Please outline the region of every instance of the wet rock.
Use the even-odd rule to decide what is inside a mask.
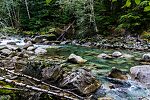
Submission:
[[[28,51],[32,51],[36,49],[36,47],[32,46],[31,46],[27,48]]]
[[[6,45],[6,47],[10,50],[15,50],[13,51],[18,50],[20,49],[18,46],[14,45]]]
[[[23,47],[23,49],[27,49],[28,47],[33,46],[32,42],[30,41],[28,41]]]
[[[86,62],[87,60],[84,59],[79,56],[75,55],[76,54],[72,54],[68,57],[68,61],[72,63],[76,63],[81,64]]]
[[[33,55],[34,55],[34,51],[26,51],[26,54]]]
[[[14,42],[7,42],[8,45],[16,45],[16,43]]]
[[[47,53],[47,50],[39,47],[35,49],[35,54],[38,55],[42,55]]]
[[[93,43],[90,42],[88,42],[83,44],[80,46],[91,47],[89,46]]]
[[[118,57],[122,56],[122,53],[118,51],[116,51],[112,53],[112,57]]]
[[[1,50],[2,54],[7,55],[9,55],[13,52],[11,50],[7,49],[3,49]]]
[[[141,83],[145,83],[144,84],[149,86],[150,88],[150,65],[141,65],[139,66],[135,66],[130,68],[130,72],[132,76],[132,78],[141,82]]]
[[[63,71],[62,67],[58,66],[60,65],[55,65],[53,66],[44,68],[43,70],[42,68],[42,76],[44,79],[45,80],[57,81],[58,80],[62,78],[63,76]]]
[[[6,46],[0,46],[0,50],[4,49],[8,49],[7,48]]]
[[[91,73],[85,69],[79,69],[75,71],[71,73],[72,74],[66,76],[63,80],[61,84],[61,86],[65,87],[69,87],[70,84],[72,89],[73,87],[77,88],[82,94],[89,94],[93,92],[98,89],[101,85],[101,84],[98,80],[97,81],[95,77],[93,77]]]
[[[113,78],[124,80],[127,80],[128,79],[127,75],[120,70],[115,68],[112,68],[111,72],[108,74],[108,77]]]
[[[104,53],[100,54],[97,56],[98,58],[107,59],[111,59],[112,57]]]
[[[144,54],[142,57],[142,60],[145,61],[150,61],[150,53],[146,53],[148,54]]]
[[[6,36],[2,36],[1,39],[7,39],[7,37]]]

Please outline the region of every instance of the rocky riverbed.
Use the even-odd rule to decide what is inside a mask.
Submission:
[[[0,87],[8,86],[6,83],[12,84],[8,79],[16,82],[11,88],[15,88],[20,89],[19,87],[21,87],[28,90],[29,94],[27,93],[22,95],[17,92],[12,95],[18,96],[17,94],[21,95],[19,99],[33,99],[35,95],[39,98],[45,98],[43,97],[58,99],[64,98],[73,99],[86,99],[110,100],[146,100],[150,100],[149,74],[150,72],[148,71],[149,67],[150,55],[148,52],[139,51],[134,50],[130,50],[127,47],[126,50],[118,49],[116,50],[117,47],[110,45],[104,44],[104,43],[100,46],[98,42],[87,42],[75,40],[71,41],[50,41],[52,37],[44,36],[38,36],[33,38],[5,37],[1,37],[0,42],[0,67],[2,72],[0,80],[7,82]],[[68,94],[64,92],[62,93],[66,94],[63,96],[58,93],[58,89],[61,94],[60,89],[56,88],[52,89],[44,83],[55,86],[68,91],[72,93]],[[8,94],[0,97],[9,99],[16,98]],[[16,84],[22,84],[20,83],[30,85],[30,91],[29,87],[20,85],[18,86]],[[107,47],[112,47],[110,49],[101,49],[98,47]],[[142,47],[140,50],[145,50],[145,47]],[[147,46],[147,51],[150,49]],[[8,90],[12,93],[13,90]],[[74,92],[78,95],[73,95]],[[2,88],[5,90],[4,93],[6,88]],[[13,87],[16,85],[17,87]]]

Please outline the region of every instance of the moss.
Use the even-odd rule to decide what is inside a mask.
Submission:
[[[141,35],[142,39],[149,41],[150,41],[150,32],[144,31]]]

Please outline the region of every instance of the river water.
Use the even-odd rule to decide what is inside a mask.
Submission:
[[[111,54],[116,50],[108,49],[101,49],[85,47],[70,45],[61,45],[57,46],[45,45],[33,45],[37,47],[47,48],[48,52],[48,53],[46,57],[56,57],[61,60],[61,59],[64,60],[72,53],[73,53],[82,57],[87,60],[87,63],[79,65],[75,64],[67,64],[67,68],[71,70],[77,69],[81,67],[84,67],[90,69],[93,74],[97,79],[103,83],[102,87],[95,93],[95,98],[102,96],[104,93],[106,97],[111,97],[115,100],[150,100],[150,95],[149,89],[148,89],[141,84],[137,82],[130,80],[124,81],[123,85],[121,85],[118,87],[113,89],[109,89],[109,84],[116,84],[112,82],[114,81],[112,80],[107,79],[107,75],[111,70],[114,67],[119,69],[125,72],[129,73],[129,69],[134,66],[139,65],[140,65],[139,61],[137,59],[141,58],[144,53],[145,52],[140,52],[128,50],[117,50],[118,51],[119,51],[124,54],[129,54],[135,56],[132,58],[123,58],[107,59],[103,59],[97,58],[97,55],[102,53]],[[8,45],[6,44],[9,42],[15,42],[18,46],[22,46],[25,45],[24,40],[23,38],[19,38],[11,37],[12,38],[5,39],[1,39],[0,42],[0,46]],[[141,99],[143,98],[148,98],[146,99]]]

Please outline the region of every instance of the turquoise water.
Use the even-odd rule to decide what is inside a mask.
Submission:
[[[142,58],[141,57],[143,53],[142,52],[138,52],[127,50],[118,50],[104,49],[88,48],[86,47],[76,46],[66,45],[68,46],[64,46],[60,48],[54,48],[48,49],[49,54],[47,55],[52,56],[63,56],[65,60],[71,53],[73,53],[80,56],[85,59],[88,60],[85,64],[79,66],[82,67],[84,66],[93,70],[91,71],[95,71],[94,70],[98,72],[99,74],[103,74],[110,71],[112,68],[113,67],[119,68],[120,69],[124,71],[128,71],[130,67],[132,67],[136,65],[139,65],[139,61],[135,60],[138,58]],[[124,53],[127,54],[133,55],[134,57],[130,59],[124,58],[105,59],[103,59],[97,58],[98,55],[102,53],[111,54],[115,51],[119,51],[124,54]]]
[[[88,61],[84,64],[80,64],[82,65],[76,64],[66,63],[65,68],[72,70],[82,67],[84,67],[91,70],[91,71],[96,78],[101,81],[103,85],[101,86],[105,89],[104,90],[100,89],[95,93],[97,99],[99,97],[104,93],[105,90],[106,95],[104,96],[113,98],[113,100],[140,100],[140,98],[149,98],[145,100],[149,100],[150,94],[149,90],[142,85],[141,84],[137,84],[137,82],[130,80],[125,81],[124,85],[126,84],[127,86],[123,86],[123,85],[119,87],[114,89],[110,89],[108,88],[110,84],[113,84],[109,81],[104,79],[114,66],[115,67],[119,69],[128,73],[130,68],[137,65],[140,65],[140,61],[136,59],[140,59],[144,53],[145,52],[140,52],[128,50],[120,50],[104,49],[100,49],[83,47],[79,46],[66,45],[59,48],[49,48],[47,57],[48,56],[52,58],[56,58],[61,60],[61,59],[65,61],[71,53],[78,55],[87,60]],[[119,51],[124,54],[129,54],[135,57],[131,58],[119,58],[107,59],[103,59],[97,58],[98,55],[102,53],[111,54],[115,51]],[[100,92],[98,91],[102,91],[102,93]]]

